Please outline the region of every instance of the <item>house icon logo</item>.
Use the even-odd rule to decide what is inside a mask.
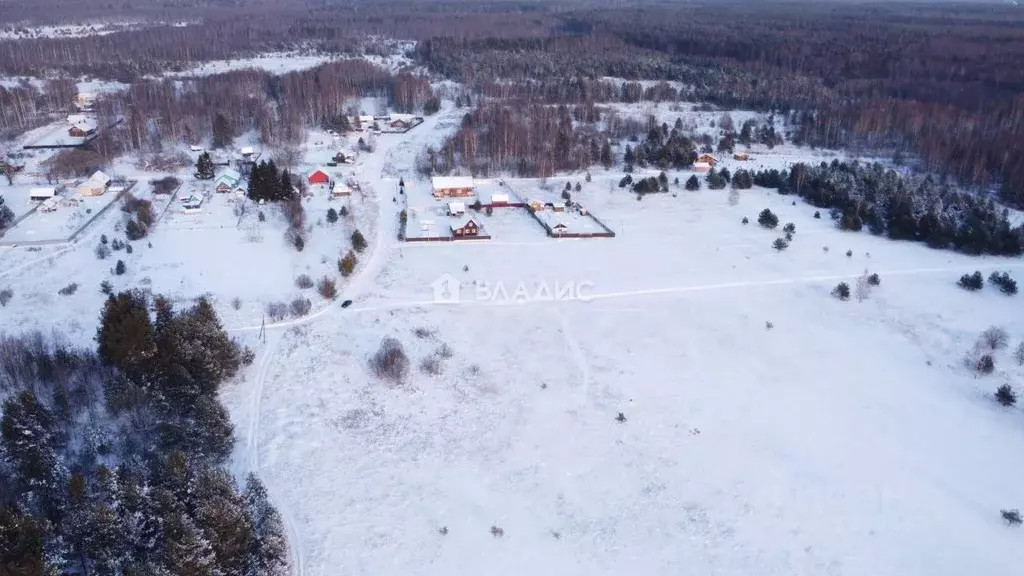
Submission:
[[[433,301],[437,303],[452,304],[460,302],[460,280],[449,274],[443,274],[433,281],[430,285],[433,291]]]

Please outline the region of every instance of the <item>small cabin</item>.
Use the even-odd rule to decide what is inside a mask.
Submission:
[[[478,236],[480,228],[478,224],[471,218],[464,221],[452,224],[451,226],[451,230],[453,237],[473,237]]]

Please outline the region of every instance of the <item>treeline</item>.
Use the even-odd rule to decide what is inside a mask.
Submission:
[[[349,108],[353,100],[367,96],[384,98],[391,107],[404,112],[420,111],[434,96],[426,77],[403,73],[394,75],[364,60],[351,59],[328,63],[309,70],[293,72],[278,76],[262,70],[242,70],[189,79],[147,80],[133,83],[126,92],[106,95],[97,101],[96,109],[103,125],[120,117],[124,118],[117,139],[126,151],[159,151],[165,142],[199,142],[211,137],[217,145],[226,145],[243,133],[255,131],[266,145],[297,143],[305,137],[305,128],[313,126],[337,127],[344,124],[339,116],[360,110]]]
[[[799,195],[814,206],[830,210],[830,215],[841,229],[858,231],[865,228],[873,234],[885,235],[893,239],[923,242],[935,249],[951,249],[974,255],[983,254],[1018,256],[1024,253],[1024,225],[1011,223],[1007,209],[1000,207],[989,197],[958,191],[956,187],[930,176],[919,178],[900,174],[879,164],[865,164],[834,161],[818,165],[794,164],[789,171],[763,171],[753,174],[753,182],[760,186],[776,188],[782,193]]]
[[[612,161],[608,138],[589,124],[574,124],[574,114],[567,106],[524,105],[520,106],[503,103],[488,103],[466,113],[456,134],[446,140],[439,150],[429,147],[417,158],[417,167],[423,174],[446,174],[459,167],[478,175],[506,172],[524,176],[549,176],[558,171],[580,170],[597,163],[603,162],[610,166]]]
[[[241,492],[223,466],[233,447],[233,431],[227,412],[217,400],[217,388],[253,356],[228,338],[210,304],[204,300],[178,312],[163,298],[127,292],[109,296],[102,312],[96,351],[77,349],[39,334],[0,338],[0,390],[5,398],[0,426],[0,565],[4,574],[233,574],[247,576],[284,576],[287,572],[287,551],[282,523],[259,480],[251,475]]]
[[[9,139],[22,132],[45,124],[58,114],[67,110],[77,94],[76,83],[68,79],[51,79],[45,81],[41,89],[26,81],[14,86],[6,87],[0,85],[0,140]]]

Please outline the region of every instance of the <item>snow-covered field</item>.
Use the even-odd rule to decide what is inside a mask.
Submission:
[[[722,191],[649,196],[642,201],[603,186],[600,175],[579,194],[618,220],[617,239],[407,245],[390,242],[351,293],[357,303],[269,335],[265,344],[240,331],[261,356],[247,378],[223,394],[248,445],[243,457],[261,470],[286,514],[301,574],[523,574],[1015,574],[1022,557],[1014,531],[1003,526],[998,510],[1023,503],[1022,464],[1011,456],[1024,448],[1020,410],[999,408],[990,396],[1001,383],[1024,384],[1024,374],[1005,350],[996,354],[997,373],[977,379],[961,362],[980,332],[994,323],[1010,330],[1014,347],[1024,335],[1024,320],[1011,312],[1016,302],[993,289],[968,294],[953,285],[960,274],[979,268],[1021,270],[1020,261],[970,258],[870,236],[839,232],[805,205],[763,190],[745,191],[733,206]],[[371,374],[367,362],[385,336],[401,340],[413,366],[403,385],[386,384]],[[739,222],[768,206],[797,228],[791,248],[778,254],[769,245],[778,234]],[[882,283],[865,301],[839,301],[828,294],[841,279],[853,285],[865,269],[881,274]],[[520,282],[532,298],[538,286],[578,286],[585,301],[508,301]],[[434,304],[432,283],[446,273],[462,282],[461,304]],[[438,357],[444,372],[432,375],[419,364]]]
[[[240,217],[226,195],[212,195],[197,214],[164,213],[149,238],[101,262],[92,254],[99,235],[121,236],[119,211],[103,216],[76,245],[0,250],[0,287],[15,291],[0,317],[19,329],[60,329],[74,343],[90,344],[102,299],[99,282],[110,280],[115,290],[144,287],[182,301],[210,293],[228,331],[257,352],[257,361],[221,392],[239,435],[234,472],[260,471],[288,529],[295,575],[349,574],[675,574],[1012,575],[1024,560],[1016,531],[1002,524],[1000,508],[1023,508],[1024,414],[995,404],[991,394],[1004,382],[1023,392],[1024,372],[1009,353],[1024,337],[1018,301],[990,287],[972,294],[954,286],[959,276],[977,269],[1022,272],[1021,260],[975,258],[836,229],[826,213],[764,189],[686,192],[680,185],[641,200],[617,186],[619,171],[509,182],[520,197],[560,194],[566,181],[583,186],[570,194],[617,232],[614,239],[553,240],[521,209],[500,209],[480,217],[492,241],[409,244],[398,241],[398,177],[417,192],[430,185],[412,170],[416,153],[456,129],[460,112],[449,106],[409,133],[378,136],[377,149],[338,171],[355,171],[366,194],[334,201],[319,193],[306,201],[309,238],[302,253],[285,244],[283,219],[269,207],[261,225],[252,206]],[[261,328],[266,303],[295,297],[294,276],[332,274],[356,227],[370,243],[333,305],[308,291],[314,312]],[[995,352],[996,372],[978,377],[962,360],[991,324],[1007,328],[1011,347]],[[400,385],[381,381],[367,362],[387,337],[401,341],[411,366]],[[766,207],[797,227],[793,243],[781,253],[770,246],[780,233],[757,226],[757,214]],[[866,270],[880,274],[881,283],[862,299],[838,300],[829,294],[840,280],[855,286]],[[756,160],[783,167],[790,159],[821,160],[797,148],[755,149]],[[446,277],[460,286],[455,302],[435,302],[435,290]],[[323,221],[327,209],[345,202],[351,215],[332,226]],[[209,185],[185,178],[181,193],[204,193]],[[302,170],[318,163],[322,151],[308,148]],[[71,297],[56,294],[69,281],[83,286]],[[114,277],[108,269],[124,258],[128,273]]]

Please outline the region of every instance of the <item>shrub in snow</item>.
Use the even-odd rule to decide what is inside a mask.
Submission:
[[[1024,342],[1021,342],[1016,349],[1014,353],[1014,358],[1016,362],[1020,365],[1024,366]]]
[[[255,358],[255,353],[247,346],[245,346],[242,351],[240,357],[241,364],[247,366],[252,364]]]
[[[698,191],[700,188],[700,182],[696,175],[693,175],[686,181],[685,186],[686,190],[691,191]]]
[[[114,275],[123,275],[126,271],[126,266],[123,260],[118,260],[115,266],[114,271]]]
[[[104,234],[102,234],[100,238],[100,243],[105,245],[108,243],[108,239],[106,235]]]
[[[975,363],[975,370],[979,373],[984,375],[991,374],[995,368],[994,360],[990,354],[982,354]]]
[[[264,222],[266,219],[265,215],[263,211],[259,211],[257,215],[259,223],[260,222]]]
[[[995,399],[1003,406],[1007,406],[1007,407],[1015,405],[1017,399],[1016,394],[1008,384],[1004,384],[998,388],[995,394]]]
[[[1018,289],[1016,281],[1011,278],[1007,272],[994,272],[989,276],[989,281],[993,284],[997,285],[1002,293],[1009,295],[1015,295]]]
[[[616,418],[617,421],[621,423],[621,422],[625,422],[627,420],[624,414],[625,413],[619,412]]]
[[[848,257],[852,257],[853,253],[853,251],[851,250],[847,250],[846,255]]]
[[[745,225],[749,223],[749,219],[747,217],[743,217],[742,221],[740,222]]]
[[[779,221],[777,216],[768,209],[766,208],[760,213],[757,222],[763,227],[770,229],[777,227]]]
[[[348,277],[353,271],[357,263],[357,259],[355,254],[351,249],[338,263],[339,271],[343,277]]]
[[[868,284],[872,286],[880,286],[880,278],[877,273],[873,273],[868,276]]]
[[[300,233],[294,229],[289,229],[288,234],[290,238],[291,243],[296,250],[300,252],[303,251],[305,245],[305,241],[301,233]]]
[[[769,321],[766,321],[765,324],[766,330],[771,330],[775,327],[774,326],[773,322]]]
[[[308,289],[313,287],[314,283],[310,276],[306,274],[302,274],[295,278],[295,285],[300,289]]]
[[[1016,509],[1001,509],[1001,515],[1003,519],[1008,525],[1013,526],[1020,525],[1022,522],[1021,513]]]
[[[451,358],[453,355],[453,351],[450,346],[446,343],[442,343],[439,347],[435,353],[438,356],[445,359]]]
[[[417,327],[413,332],[415,336],[422,339],[427,338],[433,335],[433,331],[427,328],[423,327]]]
[[[775,250],[780,252],[788,248],[789,243],[787,239],[783,238],[778,238],[773,242],[772,246]]]
[[[849,299],[850,295],[850,288],[847,283],[841,282],[832,290],[832,295],[839,299],[844,301]]]
[[[361,232],[357,229],[352,233],[351,238],[352,246],[357,252],[361,252],[367,248],[368,244]]]
[[[337,294],[336,281],[328,276],[324,276],[317,282],[317,292],[324,298],[328,300],[332,300],[336,298]]]
[[[13,290],[9,288],[5,288],[0,291],[0,306],[5,306],[9,303],[13,296]]]
[[[397,384],[403,380],[409,371],[410,361],[401,344],[397,339],[389,337],[383,339],[379,349],[370,359],[370,367],[377,377]]]
[[[981,345],[993,351],[1000,350],[1008,346],[1009,339],[1009,335],[1005,329],[997,326],[991,326],[982,333],[980,340]]]
[[[267,314],[270,319],[274,321],[280,321],[284,319],[287,314],[288,306],[282,302],[273,302],[267,305]]]
[[[327,222],[333,224],[337,222],[339,218],[337,211],[333,207],[328,210],[326,218]]]
[[[420,369],[423,373],[431,375],[439,375],[443,373],[443,366],[442,359],[435,355],[430,355],[422,360],[420,364]]]
[[[784,226],[783,231],[788,234],[794,234],[795,232],[795,225],[791,222],[789,223],[788,223]]]
[[[104,243],[100,243],[102,244],[98,244],[94,252],[98,259],[106,259],[110,255],[111,251],[109,247]]]
[[[958,285],[962,288],[971,291],[975,291],[979,290],[983,287],[984,281],[983,277],[980,271],[976,271],[972,274],[966,274],[962,276],[958,282]]]
[[[113,289],[112,285],[109,281],[103,280],[100,285],[101,293],[108,295],[112,294],[112,289]]]
[[[311,300],[299,297],[291,301],[289,308],[292,315],[296,317],[304,316],[310,312],[311,308]]]
[[[58,292],[59,294],[66,296],[74,294],[78,288],[78,283],[72,283],[62,288]]]
[[[131,244],[127,244],[126,243],[125,248],[126,253],[130,254],[133,253],[133,248]]]
[[[236,297],[230,302],[232,306],[235,310],[239,310],[241,308],[242,302],[240,298]]]
[[[829,251],[829,247],[826,245],[822,247],[823,252],[828,253]]]
[[[504,536],[504,530],[496,525],[492,525],[490,528],[490,533],[496,538]]]
[[[340,216],[345,217],[349,214],[349,212],[346,206],[342,206],[339,212]]]
[[[438,531],[440,535],[444,536],[448,534],[449,530],[447,526],[442,526]]]
[[[128,240],[135,241],[142,239],[148,234],[148,227],[144,222],[133,219],[127,219],[125,227],[125,233]]]
[[[816,210],[813,216],[816,219],[820,219],[821,217],[820,212]]]
[[[119,239],[115,238],[110,244],[110,248],[115,251],[119,251],[123,249],[125,245],[123,241]]]

